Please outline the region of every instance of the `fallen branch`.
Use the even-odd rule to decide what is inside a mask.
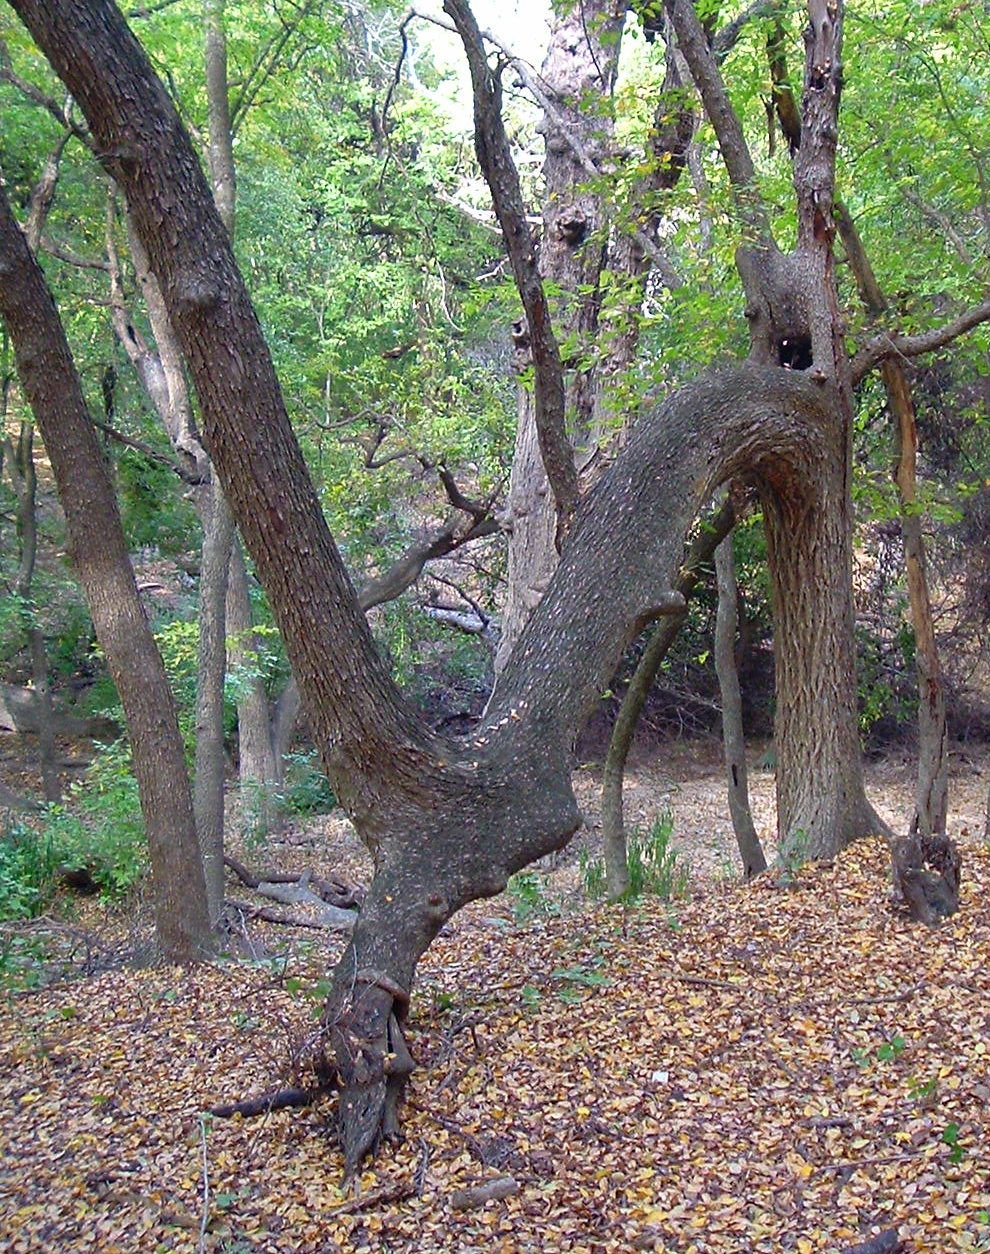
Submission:
[[[249,903],[227,899],[227,905],[241,913],[246,917],[280,925],[322,930],[348,930],[353,927],[357,914],[352,911],[336,911],[336,915],[343,916],[339,919],[315,918],[294,913],[277,910],[271,907],[253,905]],[[324,912],[335,909],[320,902]]]
[[[285,1088],[233,1103],[216,1105],[208,1109],[209,1114],[222,1118],[230,1118],[234,1116],[253,1117],[286,1108],[300,1108],[311,1104],[320,1096],[330,1089],[329,1081],[314,1088],[293,1087]]]
[[[519,1185],[513,1176],[503,1176],[479,1185],[456,1191],[452,1194],[450,1202],[452,1209],[459,1211],[479,1208],[492,1200],[500,1200],[519,1193]]]
[[[362,1212],[382,1204],[389,1204],[405,1200],[416,1195],[415,1186],[408,1184],[401,1184],[382,1188],[355,1198],[350,1201],[332,1209],[329,1213],[334,1217],[344,1214],[352,1214]]]
[[[852,1246],[845,1247],[838,1254],[896,1254],[903,1249],[903,1244],[896,1230],[888,1230],[875,1237]]]

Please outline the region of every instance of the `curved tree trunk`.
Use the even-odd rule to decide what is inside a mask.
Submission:
[[[718,545],[715,555],[718,601],[714,651],[715,665],[721,693],[723,745],[727,776],[729,808],[743,869],[744,879],[749,880],[766,870],[767,863],[753,822],[749,803],[745,741],[743,732],[742,707],[735,653],[737,617],[737,584],[731,534]]]
[[[10,209],[0,183],[0,312],[14,342],[24,393],[35,414],[64,506],[74,564],[85,589],[96,631],[124,708],[152,863],[158,945],[163,958],[177,962],[197,960],[209,946],[209,916],[182,742],[168,681],[144,613],[129,560],[112,485],[86,407],[55,305]]]

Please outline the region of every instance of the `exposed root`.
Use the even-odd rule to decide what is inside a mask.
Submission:
[[[414,1065],[399,1021],[406,1008],[407,994],[391,981],[376,977],[374,972],[359,972],[347,999],[328,1009],[328,1027],[342,1083],[338,1112],[338,1140],[344,1156],[344,1181],[350,1180],[367,1154],[375,1152],[382,1138],[394,1139],[399,1136],[398,1108],[406,1080]]]

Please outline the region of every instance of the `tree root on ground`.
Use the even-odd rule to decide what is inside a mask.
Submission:
[[[891,865],[894,888],[907,907],[912,917],[933,927],[957,911],[959,903],[961,856],[957,845],[944,834],[912,835],[894,841],[891,850]]]

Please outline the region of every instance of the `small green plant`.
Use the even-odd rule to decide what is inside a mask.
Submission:
[[[45,834],[38,834],[22,823],[11,823],[0,837],[0,920],[24,919],[34,917],[44,910],[54,891],[57,869],[50,838]]]
[[[604,863],[602,859],[592,857],[591,852],[584,848],[579,855],[579,868],[586,895],[593,899],[600,899],[605,895],[606,887],[606,879]]]
[[[304,815],[329,813],[336,806],[336,799],[325,775],[321,770],[315,749],[307,752],[290,753],[286,758],[284,801],[287,810],[293,814]]]
[[[960,1143],[960,1129],[958,1123],[950,1122],[943,1131],[941,1137],[942,1142],[951,1147],[950,1162],[956,1164],[961,1162],[965,1154],[964,1148]]]
[[[557,904],[549,894],[545,877],[533,871],[521,871],[511,877],[508,882],[506,890],[512,902],[513,912],[516,923],[523,924],[538,915],[551,916],[560,913]]]
[[[653,823],[645,834],[637,827],[630,832],[627,839],[628,888],[623,895],[623,901],[636,901],[645,896],[655,897],[668,902],[686,895],[689,881],[689,868],[681,862],[672,846],[673,820],[670,811],[664,811]],[[593,898],[601,898],[605,894],[606,881],[603,861],[582,853],[579,863],[586,893]]]
[[[563,983],[557,994],[558,998],[566,1004],[570,1004],[581,1001],[586,990],[598,988],[608,983],[608,977],[601,969],[604,959],[600,956],[586,965],[555,969],[550,977]]]
[[[536,1012],[540,1004],[542,996],[539,989],[532,985],[527,984],[522,988],[520,996],[524,1008],[526,1012],[531,1014]]]

